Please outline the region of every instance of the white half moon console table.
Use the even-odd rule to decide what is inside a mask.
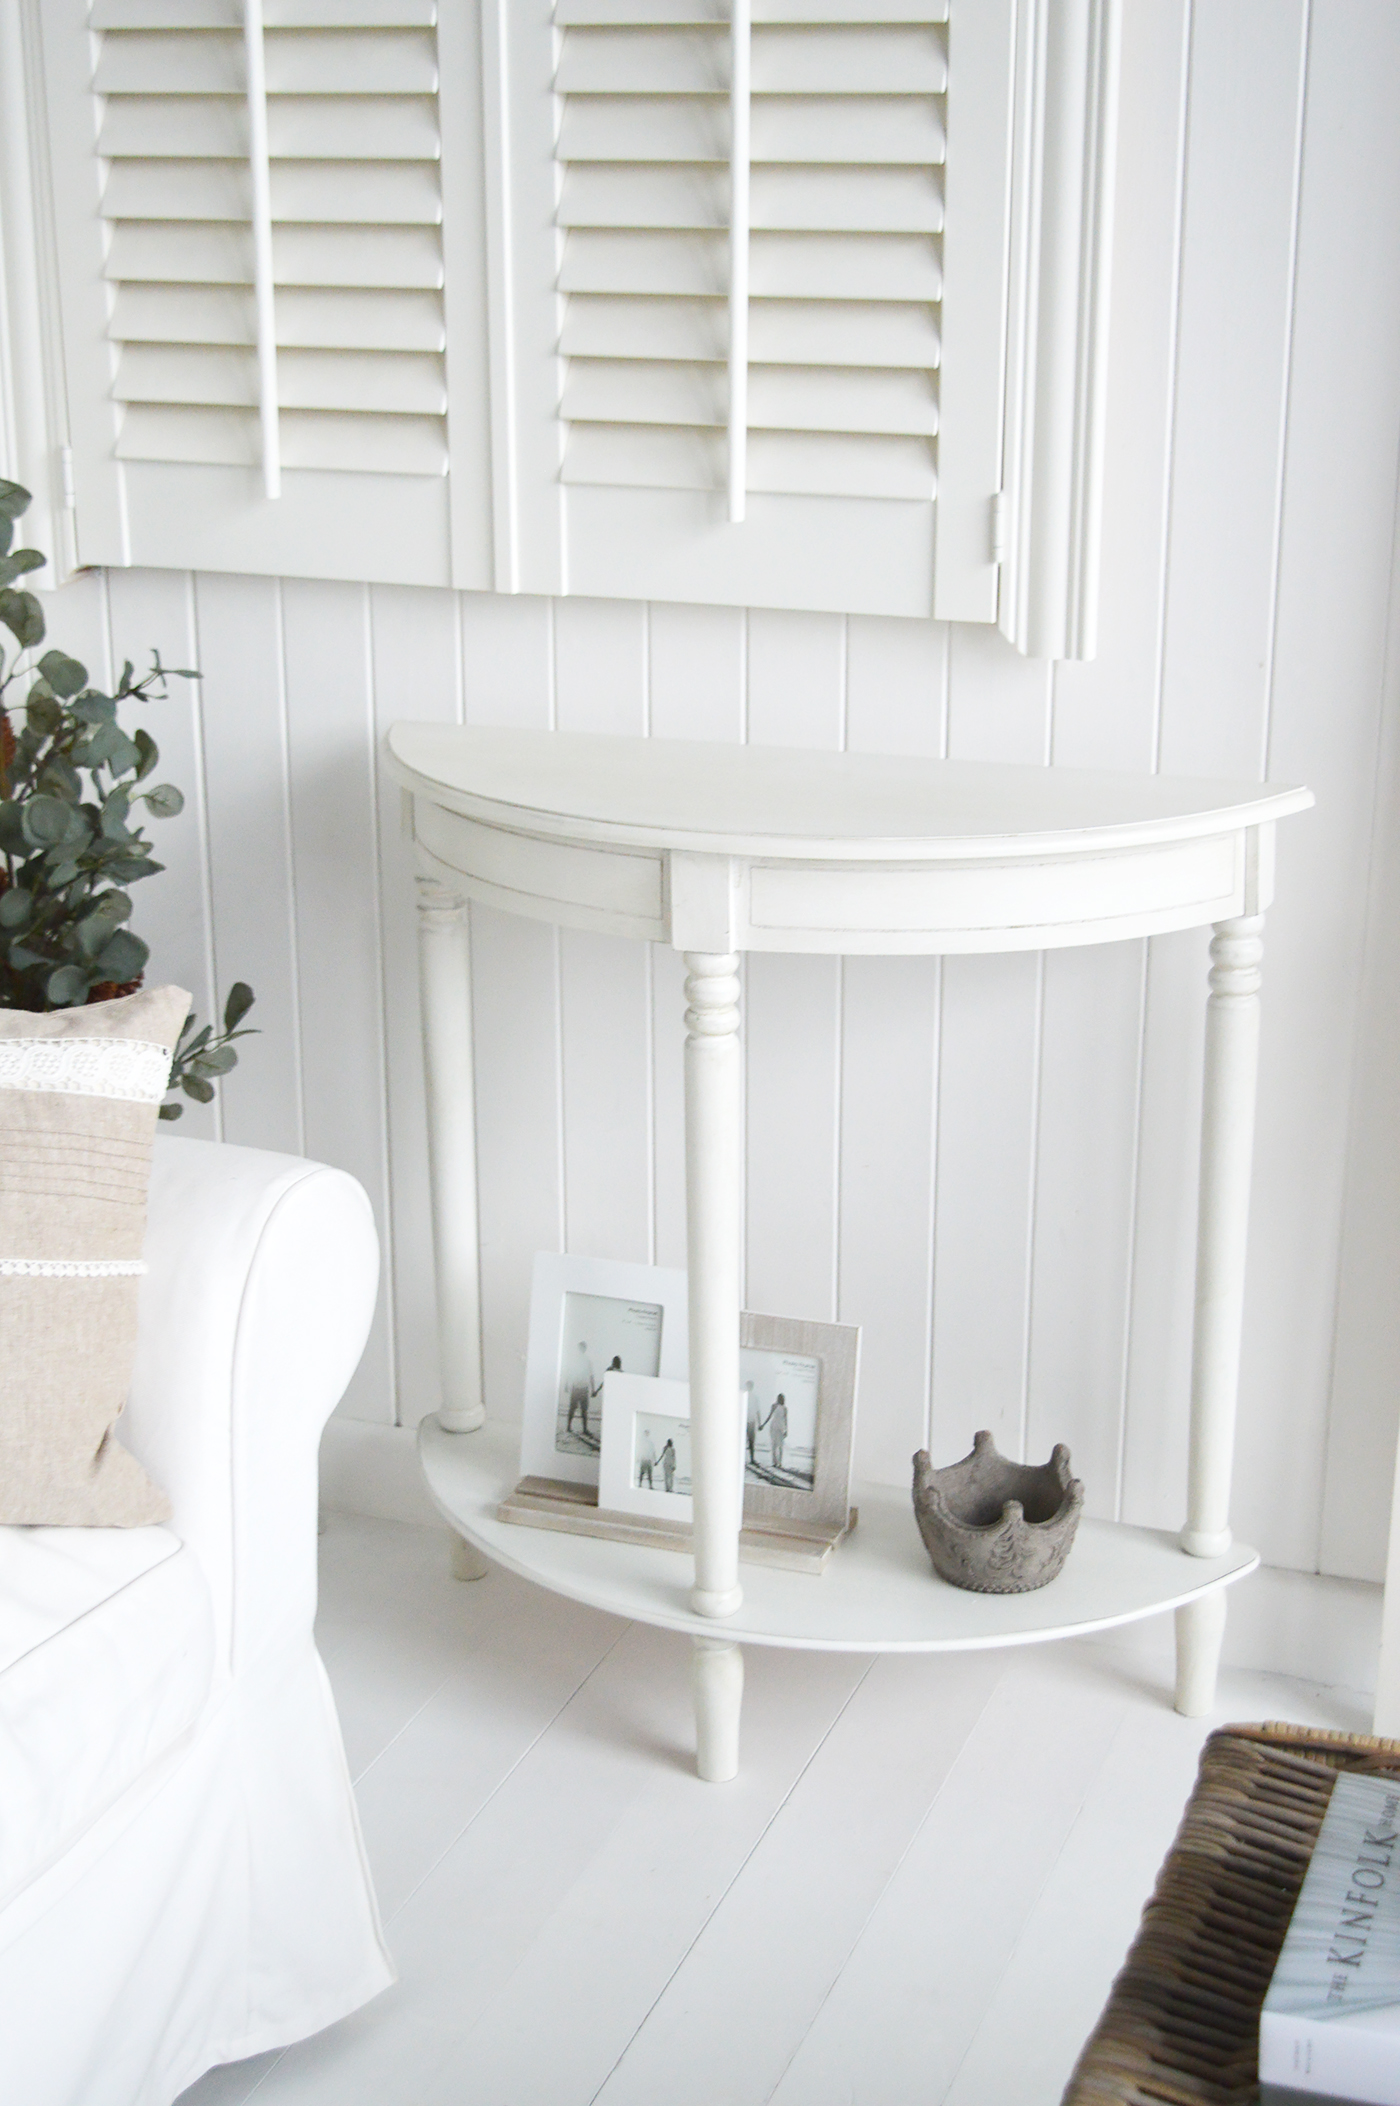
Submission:
[[[1228,1520],[1254,1116],[1263,915],[1272,895],[1275,822],[1312,804],[1307,789],[1044,768],[408,723],[387,734],[387,769],[408,795],[419,868],[421,975],[444,1411],[424,1424],[420,1449],[430,1491],[455,1530],[489,1558],[564,1595],[693,1637],[699,1774],[720,1781],[737,1771],[743,1643],[853,1650],[956,1650],[1080,1634],[1173,1608],[1177,1613],[1177,1708],[1192,1716],[1210,1710],[1225,1621],[1224,1588],[1259,1563],[1255,1551],[1233,1542]],[[739,954],[744,951],[919,954],[1029,950],[1104,942],[1213,924],[1207,1017],[1187,1514],[1179,1539],[1133,1526],[1085,1521],[1065,1571],[1043,1591],[1005,1598],[965,1594],[933,1577],[905,1493],[862,1485],[859,1526],[820,1577],[750,1567],[739,1585],[739,1230],[741,1179]],[[690,1366],[695,1515],[693,1586],[676,1554],[500,1524],[495,1507],[518,1476],[518,1431],[486,1424],[482,1396],[467,902],[475,899],[534,919],[669,944],[688,965],[685,1062]]]

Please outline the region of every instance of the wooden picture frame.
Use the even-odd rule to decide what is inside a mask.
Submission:
[[[740,1371],[745,1400],[743,1515],[747,1524],[781,1521],[844,1529],[849,1515],[859,1361],[860,1327],[803,1321],[743,1311],[740,1320]]]
[[[597,1487],[601,1444],[603,1378],[616,1360],[618,1371],[685,1382],[688,1376],[687,1278],[684,1271],[609,1260],[540,1253],[534,1260],[523,1409],[521,1476]]]

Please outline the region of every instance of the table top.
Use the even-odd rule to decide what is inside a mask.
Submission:
[[[1041,857],[1159,845],[1230,834],[1304,810],[1315,801],[1306,787],[1074,769],[547,731],[405,723],[394,725],[385,740],[389,771],[408,790],[494,826],[575,841],[753,857],[923,862]]]
[[[696,1615],[688,1602],[694,1567],[689,1554],[502,1522],[495,1509],[520,1475],[520,1428],[492,1422],[472,1433],[450,1433],[431,1417],[420,1425],[419,1451],[429,1489],[444,1516],[493,1561],[558,1593],[624,1617],[690,1634],[804,1649],[913,1652],[972,1650],[1080,1635],[1164,1611],[1251,1572],[1259,1553],[1239,1543],[1220,1559],[1188,1557],[1169,1532],[1083,1520],[1064,1570],[1049,1586],[1028,1594],[997,1596],[960,1591],[936,1578],[918,1534],[908,1491],[873,1484],[856,1487],[860,1521],[819,1576],[740,1562],[744,1602],[734,1617],[717,1621]]]

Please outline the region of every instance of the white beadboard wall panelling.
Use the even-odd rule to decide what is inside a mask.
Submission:
[[[1306,28],[1302,0],[1246,0],[1244,5],[1196,7],[1192,15],[1182,214],[1158,763],[1165,772],[1256,778],[1264,772],[1277,567],[1279,505],[1291,326]],[[1186,1421],[1181,1405],[1189,1390],[1201,1066],[1208,957],[1204,934],[1159,938],[1151,946],[1146,997],[1124,1512],[1129,1519],[1177,1526],[1184,1496]],[[1286,901],[1265,936],[1264,1046],[1277,1011],[1270,998],[1270,937],[1292,911]],[[1257,1162],[1279,1144],[1261,1115]],[[1247,1540],[1260,1541],[1238,1503],[1234,1523]],[[1262,1264],[1256,1236],[1251,1245],[1251,1294]]]
[[[1317,811],[1280,850],[1280,909],[1265,948],[1265,1028],[1261,1077],[1261,1131],[1267,1138],[1256,1183],[1252,1320],[1243,1383],[1239,1518],[1273,1561],[1310,1568],[1319,1554],[1347,1125],[1350,1114],[1372,822],[1394,829],[1394,807],[1377,813],[1375,787],[1400,418],[1400,137],[1393,117],[1400,70],[1400,15],[1386,7],[1367,14],[1373,34],[1359,36],[1357,7],[1315,0],[1311,16],[1309,114],[1303,166],[1268,770],[1284,778],[1309,773],[1317,792]],[[1366,1577],[1381,1577],[1384,1542],[1375,1502]],[[1287,1443],[1276,1436],[1281,1406],[1290,1422]],[[1322,112],[1346,112],[1346,122],[1326,121]]]
[[[376,769],[383,960],[384,1029],[397,1418],[410,1426],[441,1403],[433,1274],[419,993],[413,848],[401,820],[399,789]],[[375,586],[369,595],[375,754],[389,726],[402,718],[460,723],[463,709],[460,628],[454,594],[413,587]]]
[[[461,642],[466,721],[474,724],[545,728],[553,722],[553,605],[545,598],[474,593],[460,594]]]
[[[818,1321],[834,1320],[838,1299],[840,1056],[842,960],[827,957],[756,954],[746,960],[744,1009],[746,1158],[745,1303],[749,1309]],[[838,748],[843,744],[846,691],[846,624],[841,617],[751,611],[748,624],[747,737],[755,745]]]
[[[650,608],[649,635],[650,735],[691,740],[741,740],[744,732],[746,617],[742,609],[658,603]]]
[[[1044,1462],[1058,1440],[1070,1447],[1074,1473],[1085,1482],[1087,1511],[1112,1518],[1118,1510],[1142,1019],[1142,946],[1133,942],[1048,953],[1044,961],[1029,1353],[1027,1459]]]
[[[838,1318],[862,1326],[861,1398],[857,1424],[857,1474],[894,1484],[908,1479],[911,1455],[928,1440],[933,1274],[933,1220],[941,964],[932,958],[850,958],[843,967]],[[943,755],[947,736],[947,624],[854,616],[847,627],[847,736],[850,749]]]
[[[1400,1273],[1400,1097],[1395,1080],[1400,1064],[1400,831],[1392,821],[1400,799],[1400,536],[1396,533],[1385,682],[1383,693],[1361,1011],[1346,1172],[1346,1187],[1320,1560],[1323,1571],[1359,1579],[1383,1571],[1400,1400],[1394,1372],[1400,1365],[1400,1299],[1394,1288]]]
[[[513,1422],[520,1419],[533,1254],[565,1249],[558,933],[553,928],[473,904],[471,918],[484,1377],[488,1413]],[[546,599],[470,593],[460,599],[466,721],[548,728],[554,721],[554,605]]]
[[[184,811],[172,820],[145,820],[143,807],[135,807],[136,822],[143,824],[164,872],[133,887],[131,928],[150,945],[147,984],[173,982],[189,990],[201,1023],[219,1022],[221,1006],[233,979],[251,975],[234,973],[223,987],[216,987],[212,949],[213,920],[204,799],[204,762],[199,682],[171,678],[167,700],[129,706],[123,716],[128,731],[144,725],[160,748],[160,761],[150,783],[172,781],[185,795]],[[109,574],[107,599],[114,669],[130,658],[138,676],[150,665],[153,648],[167,666],[198,668],[192,581],[188,574],[134,569]],[[217,1138],[225,1078],[212,1105],[200,1106],[182,1095],[183,1116],[173,1130],[198,1138]]]
[[[223,986],[241,977],[255,989],[256,1006],[250,1018],[260,1034],[241,1042],[239,1068],[220,1092],[224,1139],[301,1155],[307,1148],[303,1112],[298,937],[292,862],[290,796],[280,582],[268,579],[202,573],[194,579],[203,718],[208,845],[214,904],[213,947],[216,975]]]
[[[654,1245],[653,1219],[650,947],[615,937],[561,929],[559,937],[562,1132],[564,1152],[565,1247],[571,1254],[648,1261]],[[644,603],[563,599],[556,605],[554,627],[556,721],[560,730],[643,735],[647,728],[647,608]]]
[[[1003,1452],[1020,1457],[1026,1433],[1030,1296],[1043,963],[1036,954],[953,958],[943,961],[939,1059],[930,1450],[937,1465],[967,1453],[975,1430],[989,1427]],[[955,758],[1044,762],[1049,751],[1051,683],[1046,663],[1020,658],[998,633],[956,624],[951,631],[948,667],[948,751]]]
[[[382,972],[369,587],[297,579],[283,583],[283,624],[306,1141],[308,1155],[353,1172],[369,1193],[380,1235],[385,1280],[393,1277],[392,1225],[388,1202]],[[344,1416],[393,1423],[395,1416],[392,1295],[382,1286],[368,1343],[339,1411]]]
[[[1133,1402],[1143,1418],[1148,1449],[1168,1426],[1175,1471],[1166,1519],[1179,1520],[1182,1386],[1167,1394],[1161,1356],[1149,1357],[1140,1394],[1131,1387],[1138,1167],[1148,945],[1136,943],[1047,954],[1031,1363],[1032,1451],[1039,1458],[1058,1438],[1066,1439],[1094,1511],[1112,1514],[1120,1505]],[[1142,769],[1156,765],[1158,729],[1190,12],[1185,0],[1126,12],[1122,27],[1122,94],[1139,119],[1119,133],[1113,307],[1108,382],[1098,656],[1055,666],[1052,758],[1058,765]],[[1159,1138],[1179,1157],[1192,1127],[1184,1122]],[[1190,1227],[1173,1220],[1174,1239]]]
[[[937,960],[863,957],[845,960],[841,1025],[839,1280],[838,1319],[862,1326],[856,1474],[887,1483],[902,1483],[909,1475],[912,1454],[928,1442],[933,1265],[933,1195],[939,1011],[939,969]]]

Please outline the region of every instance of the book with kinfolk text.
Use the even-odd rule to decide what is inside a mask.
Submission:
[[[1334,1789],[1261,2013],[1259,2060],[1262,2106],[1400,2106],[1400,1778],[1344,1773]]]

